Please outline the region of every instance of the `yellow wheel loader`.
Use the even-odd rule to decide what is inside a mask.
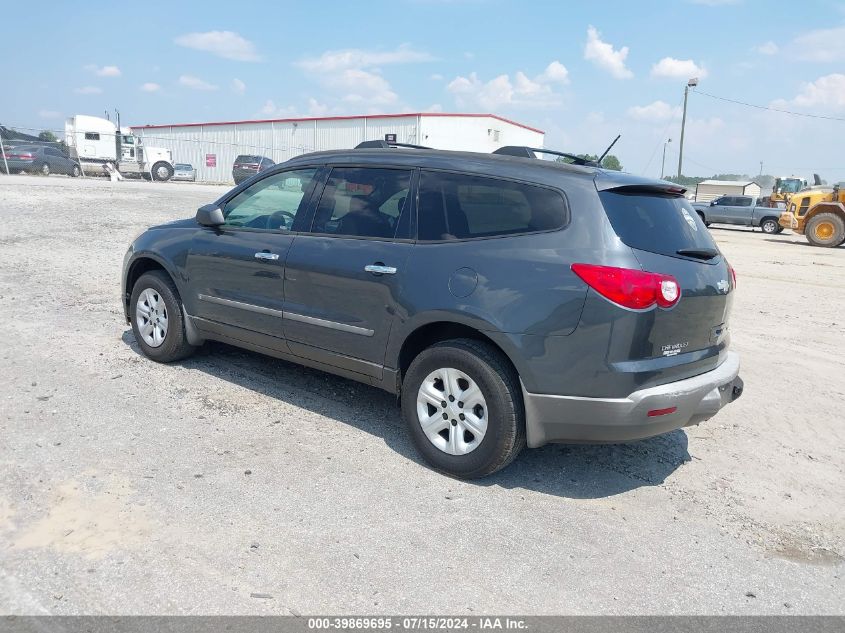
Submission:
[[[787,210],[781,213],[779,225],[805,235],[809,243],[815,246],[830,247],[837,247],[845,242],[845,183],[838,183],[831,187],[813,187],[802,190],[792,195]]]

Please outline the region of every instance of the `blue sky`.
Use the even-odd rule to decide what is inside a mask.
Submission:
[[[801,2],[738,0],[560,2],[489,0],[404,0],[361,2],[207,2],[82,3],[48,2],[37,14],[23,2],[4,7],[4,21],[17,27],[4,33],[6,55],[0,123],[43,129],[62,129],[64,117],[77,113],[98,115],[118,107],[124,125],[406,111],[493,112],[546,130],[546,146],[577,153],[601,151],[618,132],[623,136],[614,150],[628,171],[659,176],[663,141],[670,137],[666,173],[676,171],[683,88],[689,76],[699,76],[701,92],[764,106],[845,119],[845,2],[822,0]],[[762,160],[764,173],[809,175],[815,170],[829,180],[845,180],[845,121],[806,118],[740,106],[693,93],[689,100],[684,173],[703,176],[718,172],[758,173]]]

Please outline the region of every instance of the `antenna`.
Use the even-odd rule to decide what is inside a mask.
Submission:
[[[602,161],[607,155],[612,148],[621,137],[620,133],[607,148],[604,152],[596,161],[600,167],[602,162]]]

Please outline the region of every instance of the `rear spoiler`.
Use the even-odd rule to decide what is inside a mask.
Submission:
[[[607,172],[598,172],[594,180],[597,191],[612,191],[618,193],[632,195],[657,195],[671,197],[682,197],[687,192],[687,188],[677,184],[666,181],[653,180],[618,172]]]

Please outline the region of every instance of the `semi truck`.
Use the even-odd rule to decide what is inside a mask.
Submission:
[[[173,176],[174,170],[171,151],[165,148],[147,146],[126,127],[119,127],[107,119],[85,115],[76,115],[67,119],[65,125],[65,142],[71,157],[78,161],[86,173],[102,173],[104,165],[108,164],[120,171],[123,175],[143,177],[159,181],[167,181]]]

